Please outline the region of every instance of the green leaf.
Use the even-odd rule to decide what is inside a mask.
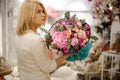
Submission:
[[[49,40],[51,36],[49,35],[45,35],[45,39],[48,40]]]
[[[69,44],[71,41],[70,37],[68,40]]]
[[[57,31],[60,31],[60,29],[58,25],[56,28]]]
[[[83,26],[86,24],[85,19],[84,19],[82,20],[81,21]]]
[[[62,26],[61,25],[59,29],[61,30],[59,31],[64,31],[64,27]]]
[[[69,43],[67,46],[68,51],[69,49],[70,51],[71,46]]]
[[[56,44],[52,44],[51,47],[51,48],[56,49],[57,48]]]
[[[75,13],[72,17],[74,20],[76,18],[76,14]]]
[[[44,32],[46,33],[50,33],[45,29],[40,27],[39,29]]]
[[[68,27],[73,28],[74,28],[74,25],[71,25]]]
[[[65,18],[69,19],[68,18],[70,17],[70,12],[68,10],[65,14]]]
[[[95,40],[98,40],[98,37],[94,36],[91,36],[89,37]]]
[[[69,53],[72,54],[74,50],[72,47],[70,50],[69,48]]]

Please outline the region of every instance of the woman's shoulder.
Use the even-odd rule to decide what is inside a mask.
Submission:
[[[37,40],[41,39],[40,35],[35,32],[31,32],[27,33],[25,37],[31,40]]]
[[[19,36],[17,36],[18,41],[19,40],[24,41],[30,41],[41,40],[41,39],[40,35],[35,32],[31,31],[28,32],[23,35]]]

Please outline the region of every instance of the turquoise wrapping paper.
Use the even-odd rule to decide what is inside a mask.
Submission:
[[[66,60],[69,61],[73,61],[73,62],[77,60],[84,60],[88,55],[90,48],[91,50],[92,44],[92,43],[88,41],[85,46],[85,47],[81,49],[75,53],[71,54],[70,55]]]

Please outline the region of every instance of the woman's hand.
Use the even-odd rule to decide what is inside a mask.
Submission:
[[[66,58],[70,55],[63,55],[61,56],[56,59],[57,67],[59,67],[61,65],[66,63]]]
[[[57,66],[59,67],[61,65],[66,63],[67,62],[66,59],[69,55],[63,55],[59,57],[56,59]],[[53,57],[52,50],[50,48],[48,51],[48,56],[52,61]]]
[[[50,48],[48,51],[48,56],[52,61],[53,57],[52,50]]]

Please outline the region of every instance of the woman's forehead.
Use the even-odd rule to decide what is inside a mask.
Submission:
[[[37,7],[35,8],[40,9],[42,10],[44,8],[40,5],[42,4],[38,4],[36,5]]]

